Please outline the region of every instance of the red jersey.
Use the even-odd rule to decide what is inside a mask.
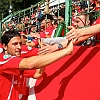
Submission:
[[[25,45],[22,45],[21,52],[21,56],[24,57],[28,57],[32,56],[37,55],[38,51],[38,48],[33,48],[29,46]]]
[[[0,42],[0,48],[2,48],[2,44]]]
[[[4,52],[3,51],[2,44],[0,42],[0,53]]]
[[[27,57],[31,55],[32,57],[32,55],[36,55],[37,53],[36,54],[37,49],[33,49],[28,52],[23,54],[22,55],[21,57],[17,57],[9,55],[0,54],[0,100],[19,100],[19,96],[22,97],[20,100],[24,100],[22,94],[25,95],[26,95],[26,77],[32,77],[35,73],[37,71],[33,70],[21,70],[19,69],[19,65],[20,61],[24,58],[22,57]]]

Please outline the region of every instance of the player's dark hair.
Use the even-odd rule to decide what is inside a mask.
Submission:
[[[6,31],[1,37],[1,42],[3,45],[4,43],[6,47],[7,45],[11,39],[12,38],[18,36],[21,38],[20,32],[19,34],[18,31],[12,30],[8,31]]]

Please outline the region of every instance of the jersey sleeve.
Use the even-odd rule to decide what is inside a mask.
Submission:
[[[12,58],[10,58],[6,60],[2,61],[0,61],[0,74],[5,74],[6,73],[7,74],[20,75],[20,73],[19,64],[22,59],[23,58],[14,57]]]

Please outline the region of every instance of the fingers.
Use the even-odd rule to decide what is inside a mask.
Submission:
[[[66,38],[69,40],[75,39],[75,35],[72,29],[67,35],[66,33]]]
[[[65,48],[67,52],[66,51],[67,55],[72,54],[73,50],[73,45],[72,41],[69,41],[67,47]]]
[[[68,40],[72,40],[75,36],[74,37],[74,32],[75,28],[72,26],[68,26],[69,29],[71,29],[66,35],[66,37]]]
[[[71,26],[67,26],[67,28],[71,30],[71,29],[75,27]]]
[[[44,46],[37,51],[40,51],[45,50],[47,47],[48,46]]]
[[[38,54],[41,55],[49,53],[49,50],[47,46],[46,45],[44,46],[38,50]]]
[[[66,34],[66,38],[69,40],[72,40],[74,44],[80,36],[80,29],[78,29],[72,26],[68,26],[68,28],[71,30]]]
[[[79,39],[76,38],[74,39],[72,39],[73,44],[75,44],[75,42]]]

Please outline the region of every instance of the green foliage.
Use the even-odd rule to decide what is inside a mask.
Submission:
[[[24,9],[31,6],[32,5],[36,4],[38,2],[42,0],[0,0],[0,20],[8,15],[9,15],[10,5],[12,6],[11,12],[12,11],[13,12]]]

